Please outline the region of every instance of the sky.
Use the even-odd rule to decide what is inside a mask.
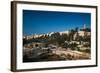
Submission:
[[[68,12],[64,12],[48,11],[44,11],[28,10],[23,10],[23,35],[27,35],[38,34],[44,34],[52,32],[59,32],[68,30],[73,29],[77,28],[75,27],[82,28],[83,28],[84,24],[88,27],[90,28],[91,24],[91,14],[89,13],[84,13]]]

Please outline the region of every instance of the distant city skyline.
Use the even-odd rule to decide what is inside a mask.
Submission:
[[[58,32],[65,31],[76,28],[76,27],[81,28],[85,27],[84,26],[85,23],[87,28],[88,26],[90,29],[91,25],[91,14],[89,13],[84,13],[68,12],[64,12],[48,11],[44,11],[28,10],[23,10],[23,35],[39,34],[44,34],[52,32]]]

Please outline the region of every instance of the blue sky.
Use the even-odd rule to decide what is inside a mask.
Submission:
[[[23,33],[24,35],[39,34],[45,34],[51,32],[59,32],[67,30],[77,28],[75,27],[82,28],[83,28],[83,26],[85,23],[87,27],[90,27],[91,23],[91,14],[89,13],[83,13],[67,12],[62,12],[48,11],[44,11],[28,10],[23,10]]]

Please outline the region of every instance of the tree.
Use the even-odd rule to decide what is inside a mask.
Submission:
[[[74,43],[73,43],[68,46],[72,49],[70,50],[75,50],[78,44]]]
[[[67,34],[62,34],[61,36],[63,41],[66,42],[64,41],[68,41],[69,38]]]
[[[72,41],[75,33],[75,30],[73,29],[71,29],[69,34],[70,38],[70,41]]]
[[[78,41],[79,39],[78,27],[76,27],[75,30],[76,36],[75,40]]]
[[[57,32],[51,35],[52,40],[53,39],[58,39],[60,37],[60,33],[58,32]]]
[[[61,45],[62,47],[67,49],[69,47],[68,43],[62,43]]]
[[[51,38],[52,42],[56,44],[59,44],[59,41],[61,37],[59,32],[57,32],[53,34],[52,33]]]

